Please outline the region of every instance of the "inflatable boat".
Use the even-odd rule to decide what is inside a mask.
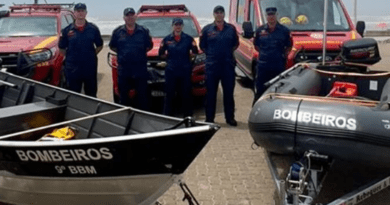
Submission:
[[[302,63],[291,68],[269,82],[269,87],[253,107],[249,119],[249,128],[256,145],[263,147],[266,151],[280,154],[301,156],[306,152],[312,150],[332,158],[378,167],[390,167],[390,72],[370,70],[367,64],[374,64],[380,60],[379,50],[376,41],[372,39],[363,39],[344,43],[340,57],[340,61],[323,64],[319,63]]]
[[[0,201],[13,204],[136,204],[151,205],[175,183],[181,184],[180,177],[220,127],[216,125],[198,122],[191,118],[179,119],[146,112],[104,101],[38,82],[3,71],[0,71]]]

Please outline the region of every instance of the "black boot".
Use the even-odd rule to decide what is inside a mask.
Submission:
[[[229,119],[227,119],[226,122],[228,124],[231,126],[237,126],[237,121],[233,118]]]
[[[214,120],[208,119],[206,119],[205,122],[210,123],[214,123]]]

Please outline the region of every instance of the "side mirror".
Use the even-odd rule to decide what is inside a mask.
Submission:
[[[365,22],[363,21],[358,21],[356,27],[357,32],[363,37],[364,37],[365,26]]]
[[[252,27],[252,22],[243,22],[242,29],[243,27],[244,34],[243,32],[243,37],[249,39],[253,37],[254,36],[253,25]]]
[[[0,13],[0,18],[3,17],[8,17],[10,14],[9,10],[1,10]]]

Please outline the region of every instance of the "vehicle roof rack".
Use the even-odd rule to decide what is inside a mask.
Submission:
[[[138,11],[138,13],[141,13],[150,11],[165,12],[178,11],[183,12],[187,12],[189,11],[185,5],[183,4],[179,4],[177,5],[145,5],[141,6],[141,7]]]
[[[74,3],[70,4],[15,4],[12,6],[10,6],[10,8],[11,12],[23,10],[29,10],[29,12],[38,11],[60,12],[61,10],[66,9],[70,9],[74,7]]]

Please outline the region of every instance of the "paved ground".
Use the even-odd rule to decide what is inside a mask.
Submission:
[[[184,179],[191,190],[198,200],[203,205],[269,205],[273,204],[274,185],[269,170],[265,161],[262,149],[255,150],[251,149],[252,139],[248,130],[247,122],[251,107],[253,96],[252,91],[237,84],[235,91],[236,113],[236,118],[239,124],[238,127],[234,128],[227,126],[224,119],[220,93],[219,94],[217,116],[215,121],[222,126],[222,127],[196,159],[185,173]],[[99,90],[98,97],[112,102],[112,87],[111,72],[107,64],[107,54],[108,50],[106,46],[99,55]],[[175,185],[158,200],[164,205],[184,205],[188,203],[182,201],[183,194],[178,186]],[[378,194],[373,198],[361,204],[389,204],[390,198],[390,190],[388,189]],[[387,44],[380,44],[383,61],[375,67],[385,70],[390,64],[390,46]],[[197,120],[204,120],[204,116],[202,108],[195,111]],[[348,178],[348,175],[339,177]],[[335,183],[339,181],[336,176]]]

